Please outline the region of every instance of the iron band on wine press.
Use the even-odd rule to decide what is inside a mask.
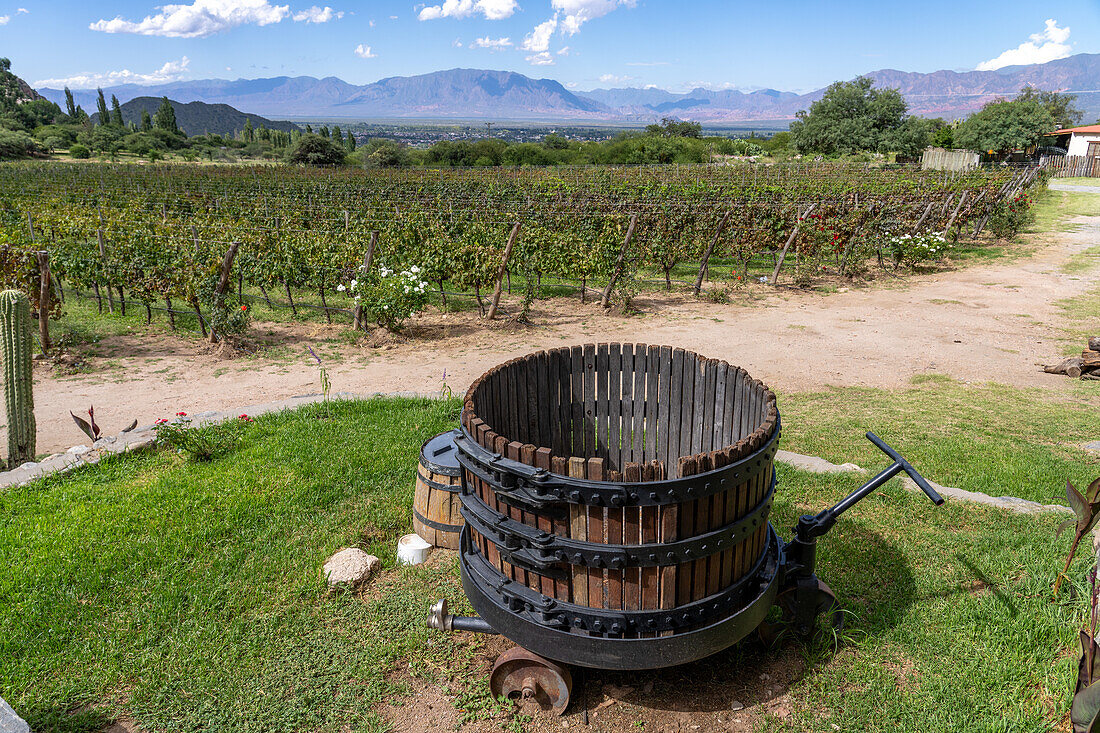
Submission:
[[[944,501],[905,460],[870,432],[866,435],[895,462],[835,507],[800,519],[793,541],[783,542],[767,520],[776,487],[774,464],[781,423],[774,394],[739,367],[666,346],[599,344],[541,352],[500,365],[480,377],[466,394],[460,428],[452,434],[460,467],[461,513],[460,565],[464,591],[480,618],[451,617],[443,600],[435,605],[428,624],[435,628],[500,633],[522,647],[501,657],[490,680],[494,693],[540,697],[560,712],[568,701],[568,674],[557,662],[604,669],[651,669],[691,662],[727,648],[759,627],[774,604],[781,606],[786,624],[808,634],[818,615],[836,610],[835,597],[814,573],[816,541],[845,510],[903,470],[938,504]]]

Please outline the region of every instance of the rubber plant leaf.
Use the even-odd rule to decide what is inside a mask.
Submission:
[[[1100,500],[1100,478],[1096,478],[1089,486],[1085,493],[1086,497],[1090,503],[1095,504]]]
[[[1088,733],[1097,729],[1096,722],[1100,715],[1100,683],[1094,683],[1074,695],[1071,706],[1070,718],[1075,733]]]
[[[1083,629],[1078,632],[1082,650],[1078,668],[1078,674],[1075,693],[1085,689],[1095,682],[1100,682],[1100,645],[1089,634],[1087,630]],[[1089,672],[1089,658],[1090,646],[1092,653],[1092,670],[1090,679]]]
[[[90,406],[88,412],[90,420],[91,427],[94,434],[94,439],[98,439],[101,432],[101,430],[95,422],[94,417],[94,406]]]
[[[90,439],[95,440],[91,425],[87,422],[70,411],[70,414],[76,424]]]
[[[1085,498],[1074,486],[1071,482],[1067,481],[1067,488],[1066,495],[1070,506],[1076,515],[1077,521],[1078,532],[1082,534],[1086,532],[1092,518],[1092,511],[1090,503]]]
[[[1056,537],[1060,536],[1065,530],[1075,526],[1077,524],[1077,520],[1075,519],[1068,519],[1059,524],[1056,530]]]

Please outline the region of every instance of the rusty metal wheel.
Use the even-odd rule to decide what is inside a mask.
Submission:
[[[567,668],[517,646],[502,654],[496,661],[491,672],[489,682],[493,697],[506,697],[522,704],[535,703],[543,709],[561,715],[569,704],[572,681],[571,674]]]

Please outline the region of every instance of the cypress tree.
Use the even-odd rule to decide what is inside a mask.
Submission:
[[[78,118],[77,110],[71,90],[66,86],[64,89],[66,104],[66,114],[71,118],[75,120]]]
[[[164,130],[177,135],[179,131],[174,110],[169,100],[165,95],[153,118],[153,128]]]
[[[111,120],[106,100],[105,99],[104,94],[101,88],[97,88],[98,97],[97,102],[98,124],[101,125],[109,125]]]
[[[115,95],[112,95],[112,122],[119,127],[125,127],[119,101]]]
[[[141,132],[150,132],[153,128],[151,117],[147,109],[143,109],[141,113],[140,128]]]

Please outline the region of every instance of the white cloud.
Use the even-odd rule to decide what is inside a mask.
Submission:
[[[376,24],[375,19],[374,21],[373,19],[368,21],[368,24],[370,28],[374,28]]]
[[[657,61],[653,62],[626,62],[626,66],[642,67],[646,67],[667,66],[671,62],[663,61]]]
[[[502,37],[497,39],[493,39],[488,37],[476,38],[470,45],[471,48],[481,48],[493,50],[502,50],[513,45],[509,37]]]
[[[554,61],[549,52],[540,52],[526,57],[526,61],[535,66],[541,66],[554,65]]]
[[[43,79],[34,82],[35,87],[67,87],[79,89],[88,89],[126,84],[152,85],[178,81],[186,74],[190,60],[186,55],[178,61],[167,62],[155,72],[142,74],[133,72],[127,69],[102,73],[92,73],[88,72],[65,78]]]
[[[487,20],[500,20],[512,16],[519,5],[516,0],[445,0],[441,5],[427,6],[421,9],[417,18],[422,21],[437,19],[446,17],[457,18],[462,18],[481,13]]]
[[[191,5],[168,4],[155,8],[161,12],[149,15],[140,21],[129,21],[117,16],[111,20],[102,19],[88,25],[91,30],[109,33],[128,33],[155,36],[190,38],[201,38],[242,25],[253,24],[263,26],[280,22],[290,14],[288,5],[272,5],[266,0],[195,0]]]
[[[17,14],[28,14],[31,12],[26,8],[21,7],[16,10]]]
[[[559,49],[556,53],[560,56],[568,56],[570,52],[572,47],[566,46]]]
[[[0,18],[0,27],[9,23],[11,19],[11,15],[2,15]]]
[[[1067,42],[1070,34],[1070,27],[1060,28],[1054,19],[1046,19],[1044,31],[1029,36],[1030,40],[1021,44],[1016,48],[1007,50],[996,57],[978,64],[976,70],[989,71],[1012,65],[1027,65],[1044,63],[1070,56],[1073,46]]]
[[[622,84],[634,80],[635,77],[627,75],[623,75],[621,76],[608,73],[609,74],[604,74],[599,77],[599,81],[606,84],[607,83]]]
[[[293,20],[297,22],[318,23],[326,23],[334,19],[341,19],[344,15],[344,11],[335,11],[330,7],[326,5],[323,9],[317,6],[313,6],[306,10],[297,12],[293,16]],[[373,20],[370,25],[373,27]]]
[[[558,26],[558,19],[556,14],[555,16],[538,25],[525,37],[521,46],[523,50],[539,53],[544,53],[548,51],[551,37]]]
[[[554,10],[562,12],[562,32],[571,35],[575,34],[585,22],[607,15],[621,6],[633,8],[636,4],[636,0],[551,0],[551,5]]]
[[[354,49],[354,54],[359,57],[365,59],[377,58],[377,54],[373,53],[370,45],[360,44]]]

